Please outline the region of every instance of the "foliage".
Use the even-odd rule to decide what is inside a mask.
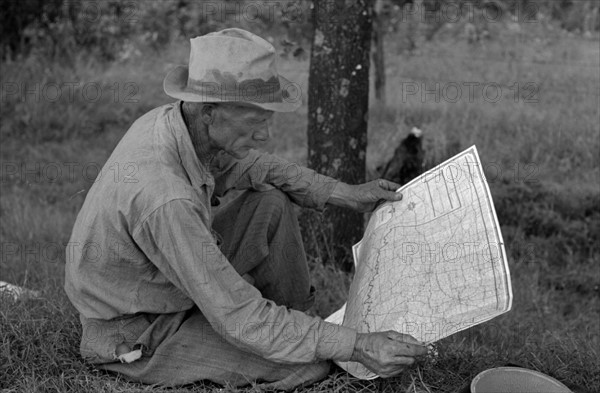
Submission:
[[[132,42],[143,43],[157,49],[163,47],[177,36],[192,37],[233,25],[251,30],[261,34],[266,33],[281,37],[286,35],[291,42],[306,46],[310,43],[312,35],[311,1],[297,0],[277,2],[247,0],[203,2],[188,0],[143,1],[121,0],[93,1],[49,0],[8,0],[4,3],[4,12],[0,14],[0,58],[4,59],[33,51],[45,53],[54,57],[62,57],[84,49],[109,60],[118,58],[122,51],[126,51]],[[586,32],[600,30],[599,7],[590,0],[385,0],[383,11],[389,29],[398,30],[410,24],[409,20],[417,18],[424,25],[418,28],[424,30],[426,39],[431,39],[448,20],[441,14],[458,6],[464,10],[489,8],[491,16],[501,9],[503,16],[524,17],[535,19],[550,18],[559,22],[561,27],[570,31]],[[418,12],[411,11],[411,7],[420,7]]]
[[[12,52],[19,52],[29,43],[24,33],[28,27],[35,26],[36,29],[45,30],[49,28],[49,24],[54,23],[59,17],[59,10],[62,4],[62,0],[52,0],[47,2],[43,0],[30,0],[24,1],[10,0],[3,3],[4,10],[0,15],[0,49]],[[2,58],[6,57],[3,54]]]
[[[82,1],[78,2],[55,0],[48,2],[33,0],[18,1],[10,0],[6,4],[14,13],[3,13],[8,23],[2,26],[2,39],[0,43],[3,59],[10,55],[26,54],[32,52],[41,53],[52,58],[70,58],[71,54],[85,48],[90,51],[90,55],[100,56],[109,60],[116,58],[124,43],[134,31],[134,26],[136,22],[135,3],[127,0],[113,0],[101,2]]]

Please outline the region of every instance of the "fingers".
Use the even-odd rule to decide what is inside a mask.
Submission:
[[[393,350],[397,357],[403,357],[407,356],[411,357],[418,356],[422,356],[427,354],[427,347],[412,337],[408,335],[401,334],[393,331],[389,331],[391,332],[387,332],[389,340],[393,340]]]
[[[401,186],[393,182],[384,179],[380,179],[376,181],[381,190],[382,190],[380,198],[384,199],[388,201],[398,201],[402,199],[402,194],[395,191]]]
[[[384,198],[387,200],[392,201],[399,201],[401,200],[403,196],[401,193],[397,192],[386,191],[385,194]]]
[[[385,190],[395,191],[399,189],[402,186],[398,184],[385,179],[379,179],[378,182],[379,187],[383,188]]]
[[[398,366],[405,367],[410,366],[414,364],[416,360],[412,357],[408,356],[396,356],[392,358],[391,358],[386,362],[386,366],[389,367],[400,367]]]
[[[357,345],[354,350],[361,355],[355,357],[353,353],[354,361],[359,361],[369,369],[382,377],[390,377],[398,374],[416,362],[416,357],[427,353],[427,348],[411,336],[402,334],[395,331],[389,331],[385,332],[381,332],[362,334],[357,337]]]
[[[384,378],[389,378],[397,376],[402,373],[405,369],[405,367],[403,366],[394,366],[393,368],[382,371],[378,373],[379,377]]]
[[[398,356],[400,357],[396,357],[394,363],[398,365],[406,366],[410,366],[414,364],[415,363],[415,359],[411,357],[406,357]]]
[[[390,330],[385,333],[389,336],[388,337],[397,341],[403,342],[420,345],[424,345],[424,343],[419,341],[413,337],[409,335],[400,333],[396,331],[392,330]]]
[[[401,357],[410,356],[408,357],[422,356],[427,354],[427,347],[421,345],[406,343],[404,342],[392,341],[393,345],[391,349],[395,355],[395,357]]]

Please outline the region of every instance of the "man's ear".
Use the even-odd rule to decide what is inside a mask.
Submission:
[[[202,105],[202,106],[200,115],[203,122],[208,125],[213,123],[214,122],[214,118],[216,114],[216,104],[210,103],[206,103]]]

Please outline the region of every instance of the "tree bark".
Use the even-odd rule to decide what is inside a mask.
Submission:
[[[313,13],[314,34],[310,61],[308,103],[308,165],[318,172],[350,184],[365,182],[370,52],[372,17],[372,2],[367,0],[351,1],[336,0],[332,1],[315,2]],[[352,270],[351,246],[361,239],[363,232],[363,214],[329,205],[322,215],[308,211],[302,219],[305,238],[308,242],[309,249],[315,250],[324,262],[331,262],[347,271]]]
[[[375,99],[381,104],[386,105],[386,96],[385,87],[386,83],[385,66],[384,43],[385,32],[383,16],[382,14],[383,10],[382,0],[376,0],[373,16],[373,51],[374,77]]]

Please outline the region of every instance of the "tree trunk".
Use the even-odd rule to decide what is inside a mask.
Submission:
[[[336,1],[314,2],[313,17],[314,34],[311,55],[308,100],[308,165],[316,171],[350,184],[365,182],[370,53],[372,4],[369,0],[349,1]],[[315,250],[324,262],[331,262],[347,271],[352,270],[351,246],[361,239],[363,232],[363,214],[329,205],[322,215],[308,211],[302,219],[305,238],[308,242],[309,250]]]
[[[384,42],[385,33],[383,15],[382,16],[383,9],[382,0],[376,0],[373,16],[373,63],[375,68],[374,77],[375,99],[381,104],[386,105],[386,97],[385,86],[386,82],[385,69]]]

